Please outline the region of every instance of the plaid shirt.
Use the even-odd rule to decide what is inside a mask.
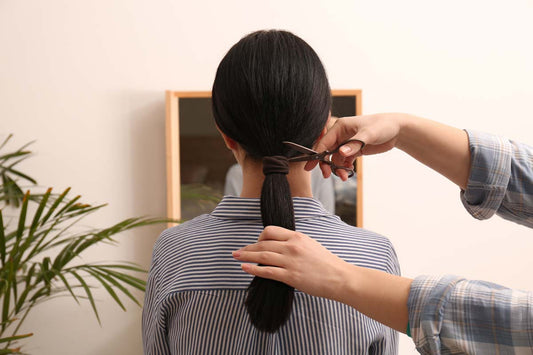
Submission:
[[[425,354],[533,354],[533,293],[506,288],[489,282],[467,280],[455,276],[448,275],[440,277],[421,276],[415,279],[412,285],[408,302],[410,332],[419,352]],[[470,176],[466,191],[461,191],[461,198],[465,207],[475,218],[485,219],[497,214],[504,218],[533,228],[533,147],[483,133],[468,131],[472,161]]]

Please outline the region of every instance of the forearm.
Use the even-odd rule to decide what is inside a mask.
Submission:
[[[377,321],[403,333],[406,332],[408,320],[407,303],[412,280],[373,269],[365,268],[346,263],[343,268],[342,285],[332,292],[333,299],[346,304],[356,309],[360,312]]]
[[[400,132],[395,146],[410,155],[422,163],[443,175],[463,189],[465,189],[468,181],[470,166],[470,154],[467,134],[463,130],[449,126],[433,121],[410,115],[399,115],[400,125]]]
[[[408,302],[411,335],[420,354],[433,354],[454,348],[457,352],[469,354],[479,353],[490,354],[505,350],[506,353],[530,353],[533,339],[533,330],[531,326],[533,319],[533,293],[511,289],[488,282],[469,280],[450,275],[440,277],[420,276],[413,281]]]

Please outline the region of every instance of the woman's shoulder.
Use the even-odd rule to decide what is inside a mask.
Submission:
[[[344,222],[336,216],[329,216],[308,223],[299,230],[320,242],[330,251],[347,261],[362,266],[379,269],[394,274],[399,274],[399,265],[393,244],[389,238],[385,236],[370,230],[350,225]]]
[[[178,224],[174,226],[168,228],[161,232],[155,243],[154,247],[154,251],[160,248],[168,248],[170,245],[182,242],[182,240],[195,231],[201,230],[202,226],[205,226],[209,219],[209,215],[205,214],[196,217],[192,219]]]

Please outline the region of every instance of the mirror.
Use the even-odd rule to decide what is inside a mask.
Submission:
[[[211,212],[224,194],[239,195],[242,182],[242,173],[231,152],[226,147],[215,126],[211,110],[211,92],[188,92],[166,91],[166,151],[167,173],[167,214],[169,218],[187,220],[201,214]],[[362,227],[362,157],[355,162],[356,175],[346,182],[342,182],[339,178],[322,179],[319,170],[312,172],[313,195],[323,203],[324,207],[338,215],[346,223]],[[361,115],[361,90],[332,90],[332,116],[337,117]]]

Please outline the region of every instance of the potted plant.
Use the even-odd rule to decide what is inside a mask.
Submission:
[[[99,323],[100,321],[97,306],[93,297],[93,287],[102,287],[118,306],[126,310],[122,300],[128,298],[140,306],[139,301],[131,291],[135,289],[145,291],[145,280],[134,275],[147,272],[137,265],[124,262],[102,263],[85,263],[79,258],[82,253],[103,243],[116,244],[115,236],[125,231],[147,225],[171,222],[167,219],[162,219],[138,217],[126,219],[106,228],[82,228],[77,224],[82,218],[103,208],[105,204],[93,206],[82,202],[80,196],[72,196],[69,188],[57,194],[50,188],[43,193],[22,190],[20,181],[36,185],[36,180],[19,170],[17,165],[31,155],[26,145],[16,150],[4,153],[6,145],[10,139],[10,134],[0,146],[0,303],[1,309],[0,332],[0,354],[9,354],[20,353],[20,340],[31,336],[32,334],[19,334],[20,327],[32,309],[36,306],[52,297],[61,296],[70,296],[77,302],[88,300]]]

